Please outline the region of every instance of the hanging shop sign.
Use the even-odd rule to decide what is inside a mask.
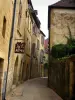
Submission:
[[[17,42],[15,45],[15,53],[24,53],[25,49],[25,43],[23,42]]]

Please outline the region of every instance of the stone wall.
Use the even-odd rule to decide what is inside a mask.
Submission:
[[[74,78],[75,74],[75,70],[74,66],[75,66],[74,64],[75,60],[75,56],[74,58],[72,57],[70,58],[68,58],[64,60],[52,60],[50,61],[49,74],[49,78],[48,76],[49,82],[49,87],[50,87],[56,92],[65,100],[67,100],[75,94],[73,91],[75,90],[73,88],[75,84],[75,79]]]
[[[9,44],[10,37],[11,31],[12,19],[13,5],[13,0],[8,0],[4,1],[6,0],[1,0],[0,3],[0,100],[1,100],[1,97],[3,92],[4,86],[4,82],[5,84],[6,79],[4,79],[4,75],[5,77],[6,75],[8,64],[8,58]],[[3,35],[4,34],[6,35]]]
[[[19,8],[20,0],[17,0],[16,7],[15,17],[14,15],[15,19],[14,28],[14,34],[12,44],[12,46],[10,58],[9,70],[8,74],[7,89],[7,94],[13,87],[13,85],[16,85],[15,86],[20,83],[21,80],[22,82],[22,77],[21,79],[22,75],[22,69],[25,65],[24,64],[24,59],[25,61],[24,56],[25,58],[24,54],[16,53],[15,52],[15,44],[18,42],[24,42],[25,41],[24,38],[25,40],[24,33],[25,35],[24,31],[25,27],[25,23],[26,17],[25,18],[26,14],[25,16],[26,13],[25,13],[27,5],[27,0],[21,0],[22,8],[22,15],[21,20],[20,27],[18,27],[18,20],[19,14],[19,10],[20,6]],[[14,73],[16,78],[16,82],[17,83],[13,84],[14,78]],[[18,62],[17,60],[18,64],[16,67],[15,65],[17,57],[18,57]],[[15,71],[15,66],[16,68],[16,74]]]
[[[69,27],[72,35],[74,38],[75,30],[75,10],[72,10],[68,9],[70,10],[66,9],[52,9],[51,12],[51,19],[50,17],[51,20],[50,25],[51,23],[50,32],[50,45],[51,47],[56,44],[63,43],[64,45],[67,41],[67,38],[65,36],[69,37],[67,36],[69,36],[69,31],[68,27]]]
[[[59,95],[63,97],[65,94],[65,62],[58,62],[54,61],[50,63],[50,71],[49,75],[50,87],[53,88],[54,92],[55,90]]]

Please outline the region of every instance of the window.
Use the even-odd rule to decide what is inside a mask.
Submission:
[[[29,44],[28,43],[28,37],[27,40],[27,49]]]
[[[40,62],[43,63],[43,60],[44,52],[45,51],[41,50],[40,55]]]
[[[35,53],[35,46],[36,46],[34,42],[32,45],[31,54],[34,55]]]
[[[39,49],[39,40],[37,40],[37,49]]]
[[[32,24],[30,20],[30,32],[31,30],[31,24]]]
[[[36,34],[37,32],[37,28],[35,23],[33,23],[33,33]]]
[[[29,23],[30,25],[29,18],[29,14],[28,17],[28,30],[29,28]]]
[[[3,22],[3,27],[2,32],[2,36],[5,38],[6,26],[6,19],[4,15]]]
[[[41,44],[44,44],[44,36],[41,36]]]
[[[18,21],[18,29],[20,26],[22,14],[22,5],[21,0],[20,0],[19,9]]]
[[[26,10],[26,17],[27,19],[27,14],[28,12]]]
[[[30,49],[30,41],[29,43],[29,51]]]

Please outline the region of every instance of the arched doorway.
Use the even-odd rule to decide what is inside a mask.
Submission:
[[[13,76],[14,74],[13,79],[13,84],[16,85],[17,83],[17,75],[18,63],[18,56],[17,56],[14,67],[14,72]]]

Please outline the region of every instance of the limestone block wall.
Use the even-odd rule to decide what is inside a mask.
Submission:
[[[59,94],[64,100],[68,100],[75,95],[75,57],[71,57],[61,60],[54,60],[54,58],[51,62],[50,60],[49,74],[49,78],[48,76],[49,80],[49,87],[53,89],[57,94],[58,92],[58,96]]]
[[[68,40],[64,37],[67,36],[68,38],[69,34],[69,31],[68,26],[70,29],[71,33],[74,38],[75,36],[74,37],[75,31],[75,10],[72,10],[68,9],[70,10],[66,9],[52,9],[51,12],[50,18],[51,16],[50,20],[51,18],[51,22],[50,25],[51,23],[50,32],[50,45],[51,47],[56,44],[63,43],[64,45],[67,41]]]
[[[74,61],[70,61],[70,71],[69,69],[70,75],[70,82],[69,87],[70,95],[71,97],[75,95],[75,59]]]
[[[27,4],[27,0],[21,0],[22,6],[22,14],[20,26],[18,29],[18,23],[19,9],[20,0],[17,0],[16,6],[16,10],[15,14],[16,12],[15,18],[14,33],[12,45],[11,53],[10,60],[9,71],[8,76],[7,89],[7,93],[11,90],[13,86],[14,76],[15,65],[17,57],[18,57],[18,65],[16,69],[17,70],[15,75],[16,77],[16,83],[19,84],[19,81],[23,81],[21,79],[22,72],[21,74],[22,71],[24,59],[24,54],[15,53],[15,44],[18,42],[24,42],[25,41],[24,39],[25,37],[24,36],[25,32],[24,34],[25,23],[25,19],[26,21],[25,16],[25,12]]]
[[[69,98],[69,88],[68,83],[69,85],[68,78],[70,76],[66,76],[68,75],[68,70],[66,70],[66,65],[65,67],[66,62],[63,60],[64,61],[60,61],[54,60],[56,61],[52,60],[50,64],[49,75],[49,84],[50,88],[52,88],[57,94],[58,92],[58,96],[59,94],[64,100],[66,96],[67,97],[68,96]]]
[[[1,0],[0,3],[0,66],[1,64],[0,69],[0,73],[1,71],[2,75],[0,75],[0,98],[2,95],[3,90],[2,92],[2,90],[4,86],[3,84],[4,82],[4,75],[7,70],[8,62],[8,58],[9,44],[10,36],[11,32],[12,18],[13,5],[13,1],[12,0],[10,1],[11,0],[4,1],[6,0]],[[6,26],[5,24],[5,28],[3,28],[4,24],[3,23],[5,19]],[[5,29],[5,36],[2,35],[2,33]],[[3,59],[3,63],[2,61]],[[1,100],[1,97],[0,99]]]

